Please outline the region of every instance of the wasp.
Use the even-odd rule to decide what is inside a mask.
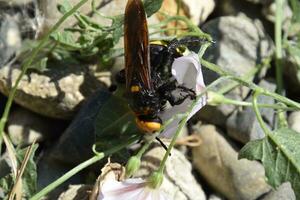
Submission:
[[[171,74],[171,66],[175,58],[182,56],[187,49],[198,45],[200,39],[195,37],[188,37],[181,39],[149,41],[149,36],[145,11],[141,0],[128,0],[125,11],[124,26],[124,41],[125,63],[125,69],[120,72],[117,79],[118,82],[125,82],[126,86],[126,90],[125,95],[129,102],[129,105],[136,117],[136,123],[139,129],[146,133],[152,133],[157,131],[161,128],[162,124],[159,114],[164,108],[168,101],[172,106],[181,104],[187,98],[195,99],[196,96],[193,90],[178,84]]]

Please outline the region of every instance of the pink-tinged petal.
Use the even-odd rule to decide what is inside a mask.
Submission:
[[[148,187],[146,182],[143,179],[139,178],[134,178],[132,179],[127,179],[121,182],[113,180],[110,180],[106,181],[102,184],[101,191],[98,196],[97,200],[133,200],[131,199],[138,200],[168,200],[160,193],[159,189],[152,189]]]
[[[198,95],[204,90],[205,86],[203,79],[203,73],[202,75],[201,65],[197,54],[192,51],[189,55],[180,57],[175,60],[172,65],[172,74],[176,79],[178,83],[183,85],[188,88],[193,89],[196,93]],[[160,117],[164,122],[177,114],[181,114],[187,112],[189,107],[193,101],[188,98],[181,104],[174,106],[165,110],[165,111],[161,113]],[[175,133],[179,123],[181,119],[174,119],[165,129],[160,136],[165,137],[171,137]],[[197,102],[190,114],[189,113],[188,119],[190,118],[203,107],[206,103],[207,99],[206,95],[203,95]]]

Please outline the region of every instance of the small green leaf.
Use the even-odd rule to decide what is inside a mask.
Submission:
[[[58,9],[61,14],[65,14],[66,13],[72,9],[72,5],[70,4],[69,0],[63,0],[61,4],[58,5]]]
[[[23,197],[24,199],[28,199],[36,193],[37,187],[37,170],[36,165],[33,159],[38,146],[39,145],[35,145],[33,148],[32,153],[25,168],[24,172],[22,176],[22,181]],[[2,188],[4,194],[8,194],[11,190],[13,186],[15,181],[13,177],[13,174],[11,173],[0,179],[0,193]],[[27,149],[27,148],[16,151],[18,152],[16,156],[18,161],[18,166],[21,166],[21,164],[24,159]]]
[[[97,150],[101,151],[112,147],[118,144],[122,141],[126,141],[134,135],[139,134],[139,132],[135,124],[135,118],[132,112],[128,106],[128,102],[123,98],[112,95],[103,105],[99,111],[95,121],[95,126],[96,138]]]
[[[298,22],[300,22],[300,4],[299,0],[290,0],[290,4],[293,12],[293,21]]]
[[[14,184],[14,180],[15,181],[12,174],[10,174],[6,175],[7,176],[1,178],[0,181],[0,199],[6,200],[7,198],[8,200],[8,196]]]
[[[117,44],[122,36],[123,34],[123,27],[124,19],[124,15],[117,15],[119,16],[115,16],[112,20],[113,20],[112,22],[111,29],[115,29],[113,31],[113,38],[114,44]]]
[[[161,7],[163,0],[144,0],[144,5],[145,11],[147,15],[147,17],[149,17],[158,11]]]
[[[76,41],[73,36],[73,33],[68,31],[64,31],[62,32],[53,32],[55,33],[51,34],[51,38],[58,42],[62,45],[71,50],[77,50],[81,48],[81,47]]]
[[[27,199],[35,194],[37,190],[37,168],[34,159],[35,151],[37,150],[38,146],[39,145],[35,145],[33,148],[32,152],[29,159],[22,177],[23,189],[23,196],[27,198],[24,199]],[[28,148],[26,148],[17,152],[17,158],[20,165],[24,159],[27,149]]]
[[[251,160],[260,160],[264,166],[267,179],[268,183],[275,188],[279,187],[283,183],[289,181],[294,189],[295,194],[298,200],[300,197],[300,148],[299,150],[300,142],[300,134],[290,129],[286,128],[282,128],[275,131],[270,137],[268,136],[262,139],[251,141],[244,146],[241,150],[239,154],[239,159],[244,158]]]
[[[39,71],[39,72],[43,72],[47,71],[47,69],[48,57],[43,57],[42,59],[36,62],[30,66],[30,69],[35,69]]]

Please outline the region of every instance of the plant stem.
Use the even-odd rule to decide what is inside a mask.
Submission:
[[[237,100],[231,99],[224,97],[222,100],[222,104],[229,104],[238,106],[253,107],[253,104],[250,102],[239,101]],[[258,104],[256,105],[260,108],[271,108],[281,110],[286,110],[290,111],[295,109],[288,107],[282,105],[272,104]]]
[[[105,152],[101,153],[97,153],[97,155],[96,155],[75,167],[59,178],[40,191],[32,197],[31,196],[30,200],[38,200],[40,199],[47,194],[74,175],[78,173],[78,172],[102,159],[107,156],[112,154],[126,147],[139,139],[139,136],[135,136],[128,141]]]
[[[260,93],[259,91],[255,91],[253,95],[252,101],[253,105],[253,108],[256,115],[258,121],[266,136],[270,136],[268,135],[273,134],[271,132],[266,126],[263,120],[258,107],[257,102],[257,97],[258,97]]]
[[[59,19],[59,20],[52,28],[43,38],[39,43],[37,47],[33,49],[32,53],[28,60],[26,60],[24,64],[21,66],[22,70],[17,79],[12,89],[9,94],[8,99],[6,103],[4,111],[0,121],[0,154],[1,156],[2,136],[3,132],[10,110],[13,100],[17,91],[18,86],[22,78],[26,73],[28,69],[39,52],[47,41],[51,34],[58,29],[58,28],[65,20],[79,9],[82,5],[88,1],[89,0],[82,0],[77,4],[69,11]]]
[[[276,149],[279,153],[280,150],[288,160],[296,169],[298,173],[300,173],[300,169],[297,164],[297,161],[292,157],[290,155],[287,151],[283,146],[284,145],[279,145],[283,142],[278,141],[278,139],[272,131],[267,128],[263,120],[257,105],[257,98],[260,93],[260,91],[255,91],[254,96],[253,94],[253,99],[252,104],[253,102],[253,108],[256,115],[258,121],[265,134],[265,137],[270,140],[276,145]]]
[[[176,15],[179,16],[179,14],[182,2],[180,1],[182,0],[176,0],[177,6]],[[176,20],[175,23],[175,27],[177,28],[178,26],[178,20]],[[174,35],[177,35],[177,29],[176,29],[174,33]]]
[[[211,70],[217,73],[221,76],[223,76],[229,79],[230,79],[234,80],[243,85],[255,91],[259,91],[262,95],[263,94],[267,96],[270,96],[278,101],[290,106],[296,108],[295,110],[300,109],[300,105],[299,103],[289,99],[276,93],[272,92],[269,91],[247,80],[243,80],[243,78],[237,77],[228,72],[227,72],[219,67],[219,66],[209,62],[203,59],[201,59],[201,64]]]
[[[172,139],[162,160],[160,163],[159,169],[156,171],[159,173],[163,174],[163,173],[167,159],[169,156],[171,152],[171,151],[175,144],[177,139],[181,132],[185,124],[187,123],[189,114],[193,109],[199,100],[206,92],[210,87],[207,87],[201,94],[197,96],[196,100],[193,101],[193,102],[186,113],[185,113],[183,118],[181,120],[179,124],[179,126]],[[212,87],[215,83],[220,82],[218,81],[222,79],[218,79],[210,85]]]
[[[283,83],[282,72],[283,74],[282,65],[282,30],[283,6],[284,0],[276,0],[276,12],[275,31],[275,37],[276,55],[275,65],[276,67],[276,74],[277,88],[277,92],[280,94],[284,93],[283,92]]]

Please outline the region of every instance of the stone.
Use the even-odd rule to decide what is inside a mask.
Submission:
[[[182,7],[187,9],[187,14],[190,18],[193,23],[198,25],[203,23],[204,22],[205,22],[208,17],[213,11],[215,7],[216,1],[214,0],[200,1],[202,0],[183,0],[182,2],[184,6]]]
[[[227,120],[226,125],[227,132],[230,137],[245,144],[251,140],[260,139],[264,137],[264,133],[258,122],[254,111],[252,107],[246,107],[244,108],[237,108],[230,116]],[[274,109],[260,108],[261,114],[266,124],[269,128],[273,127],[275,113]],[[274,83],[262,80],[258,85],[274,93],[276,86]],[[273,98],[262,95],[258,97],[258,103],[263,104],[269,104],[271,105],[276,103]],[[252,100],[252,96],[250,96],[244,101],[249,102],[253,101]]]
[[[56,120],[44,117],[32,112],[20,107],[17,107],[10,113],[7,124],[7,131],[13,144],[17,146],[24,146],[29,145],[33,143],[33,141],[39,142],[43,142],[49,139],[58,138],[61,133],[64,130],[65,126],[63,121]]]
[[[185,200],[206,200],[205,194],[200,186],[192,174],[192,167],[189,161],[185,157],[182,153],[175,149],[173,149],[170,156],[168,158],[166,165],[164,179],[160,189],[165,193],[165,195],[168,199]],[[142,158],[142,162],[140,170],[135,174],[135,177],[148,177],[154,170],[158,169],[160,161],[161,161],[166,151],[160,146],[156,146],[147,152]]]
[[[284,2],[283,5],[283,13],[282,11],[283,17],[282,15],[283,20],[282,24],[283,28],[283,30],[288,31],[293,14],[293,12],[289,6],[287,2]],[[266,18],[267,19],[272,22],[275,23],[276,13],[276,2],[272,2],[264,5],[262,12],[263,14]]]
[[[222,69],[240,77],[247,75],[249,75],[254,68],[266,58],[272,55],[274,48],[271,38],[266,33],[262,25],[259,21],[254,21],[248,18],[240,16],[228,16],[226,17],[222,17],[216,18],[208,22],[203,25],[203,31],[209,33],[216,42],[209,48],[208,48],[204,55],[204,59],[216,64],[222,68]],[[207,106],[200,112],[198,117],[204,120],[221,126],[225,126],[227,116],[232,113],[235,107],[231,105],[223,105],[216,107],[211,107]],[[227,94],[227,97],[239,100],[243,100],[249,92],[249,89],[245,87],[239,86]],[[203,71],[205,84],[208,85],[220,76],[216,73],[204,68]],[[222,88],[223,88],[233,81],[224,81],[216,87],[217,91]],[[260,75],[260,76],[264,76],[264,69]],[[248,78],[252,81],[253,75]],[[208,117],[206,113],[210,113]]]
[[[208,200],[223,200],[225,199],[217,195],[213,194],[209,196]]]
[[[93,70],[85,64],[79,65],[67,66],[62,64],[61,66],[51,67],[51,70],[43,74],[36,72],[32,72],[23,77],[18,87],[16,96],[15,96],[14,101],[20,105],[30,110],[45,116],[60,119],[71,119],[77,111],[80,103],[86,98],[95,92],[97,89],[106,87],[96,77],[90,76]],[[5,66],[0,69],[0,88],[1,92],[7,95],[15,82],[21,71],[19,65],[16,64],[11,66]]]
[[[19,50],[21,46],[21,36],[19,28],[16,19],[8,15],[1,16],[0,14],[0,63],[0,67],[1,67],[14,59],[15,56]]]
[[[90,185],[70,185],[68,189],[59,196],[58,200],[80,200],[89,199],[89,194],[92,189],[92,186]]]
[[[284,183],[275,190],[273,190],[261,199],[262,200],[296,200],[296,198],[293,189],[292,190],[291,185],[288,181],[287,183]]]
[[[48,185],[62,176],[74,167],[71,166],[60,162],[57,162],[57,160],[53,160],[52,158],[48,157],[48,153],[45,152],[37,164],[38,168],[37,171],[38,175],[37,182],[37,191],[39,191]],[[69,185],[79,184],[84,182],[84,174],[78,173],[77,173],[69,179],[64,182],[58,187],[50,192],[47,196],[47,199],[52,200],[56,200],[61,193],[67,189]]]
[[[300,111],[295,111],[291,113],[288,118],[288,123],[290,128],[300,133]]]
[[[95,142],[95,130],[94,123],[98,113],[100,109],[103,104],[111,95],[108,91],[103,90],[99,90],[92,96],[87,100],[73,120],[69,126],[64,132],[57,142],[55,146],[50,150],[49,156],[58,162],[61,162],[71,164],[78,164],[90,158],[93,154],[92,147]]]
[[[238,153],[232,145],[232,142],[228,141],[218,129],[213,125],[196,125],[191,129],[201,137],[202,141],[201,145],[192,149],[192,158],[194,167],[209,184],[213,188],[229,199],[240,199],[247,200],[256,199],[271,190],[269,185],[265,182],[264,169],[262,165],[259,162],[246,160],[247,159],[238,160]]]
[[[297,60],[298,58],[294,56],[298,56],[299,55],[297,51],[295,52],[290,51],[286,51],[286,59],[283,60],[283,65],[285,70],[283,72],[284,78],[284,82],[285,88],[289,96],[293,98],[297,101],[299,101],[300,97],[300,79],[299,68],[299,64]]]
[[[20,6],[25,5],[29,3],[33,2],[33,0],[10,0],[8,1],[1,1],[0,3],[0,7],[5,5],[6,6]]]

